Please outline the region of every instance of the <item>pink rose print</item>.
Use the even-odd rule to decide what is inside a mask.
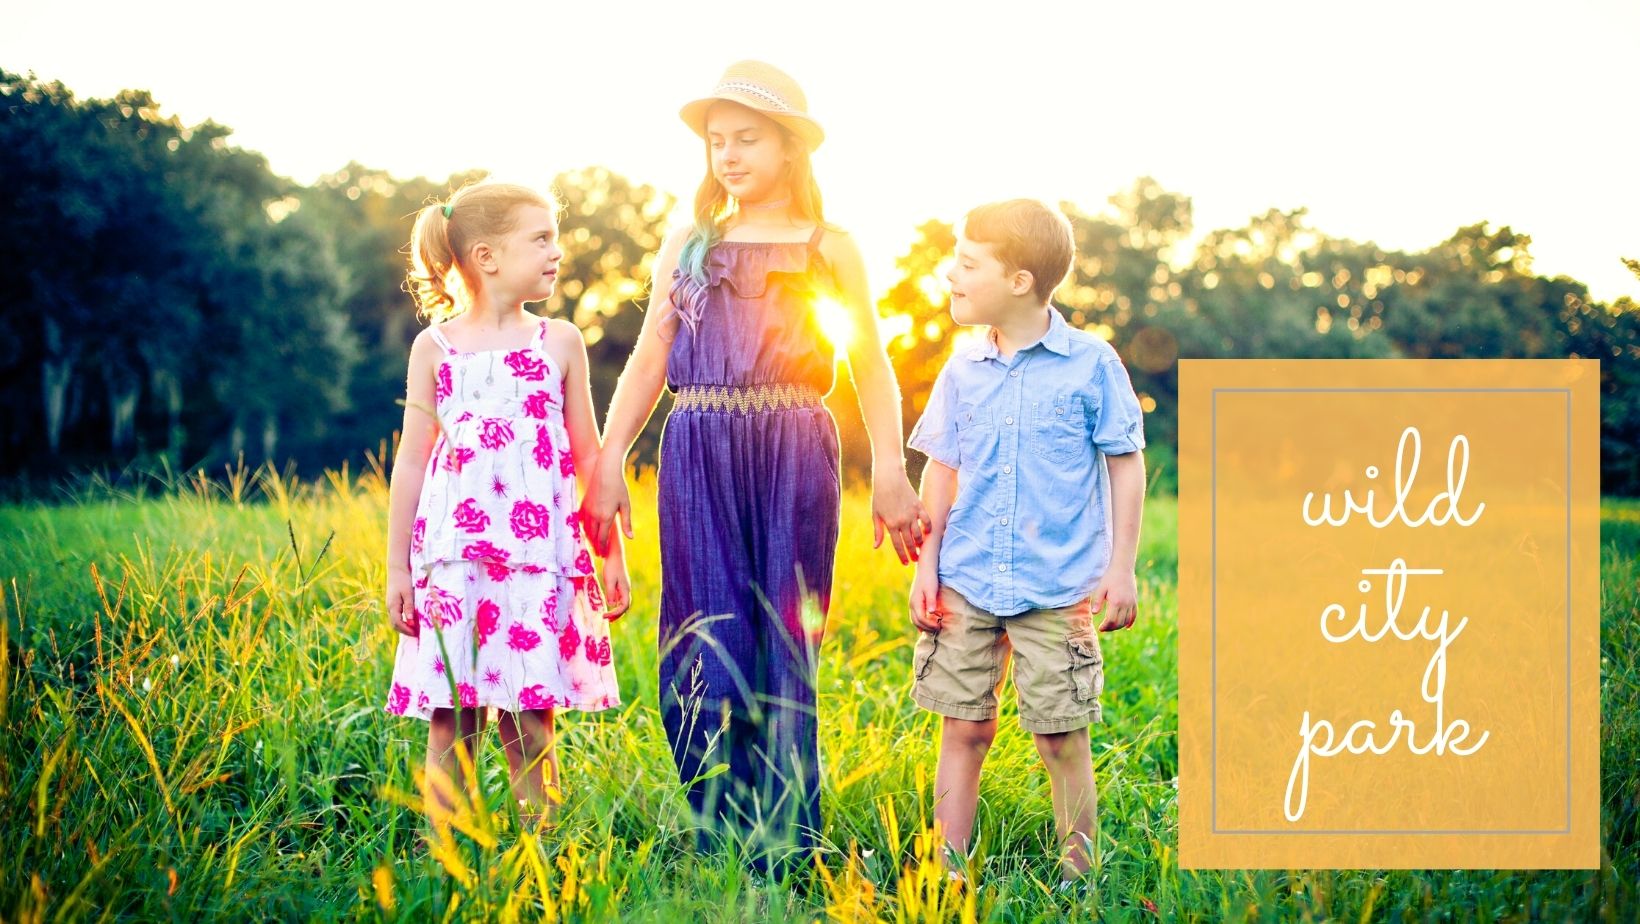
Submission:
[[[579,518],[578,513],[572,511],[566,518],[566,525],[570,527],[572,534],[572,538],[577,542],[581,540],[582,534],[579,524]]]
[[[426,712],[430,705],[430,698],[427,693],[423,692],[418,695],[417,702],[417,709],[422,712]]]
[[[558,593],[555,588],[547,597],[542,604],[543,620],[546,629],[556,635],[559,631],[559,626],[557,618],[558,600]]]
[[[488,528],[490,520],[489,515],[479,507],[475,498],[468,498],[460,503],[454,510],[456,528],[469,533],[481,533]]]
[[[536,439],[533,449],[533,457],[538,466],[545,470],[550,470],[554,462],[554,453],[549,433],[545,426],[537,426]]]
[[[463,411],[456,419],[456,423],[463,423],[472,419],[473,415],[470,411]]]
[[[485,670],[483,678],[485,683],[491,686],[498,686],[502,681],[502,671],[498,668],[492,667]]]
[[[548,538],[551,511],[547,506],[521,499],[512,506],[510,524],[513,534],[523,542],[533,538]]]
[[[468,545],[463,550],[463,558],[470,561],[487,560],[505,561],[509,557],[509,553],[505,550],[497,547],[487,540],[482,540]]]
[[[531,355],[528,350],[521,350],[507,354],[504,361],[512,370],[515,377],[531,381],[543,381],[545,377],[546,366],[541,360]]]
[[[447,627],[457,622],[462,614],[462,600],[442,588],[432,587],[427,596],[427,606],[425,614],[431,624],[438,627]]]
[[[499,418],[485,418],[481,423],[479,442],[482,447],[489,450],[497,450],[503,448],[515,438],[510,424],[506,420]]]
[[[437,370],[436,393],[436,401],[441,401],[451,396],[453,389],[450,366],[448,362],[441,362]]]
[[[568,450],[559,452],[559,465],[561,475],[565,477],[573,477],[575,470],[572,455]]]
[[[395,682],[392,686],[387,711],[397,715],[404,715],[409,706],[410,694],[409,688]]]
[[[591,574],[593,570],[592,562],[588,550],[584,548],[581,548],[575,560],[574,565],[575,569],[582,574]]]
[[[484,565],[486,573],[490,580],[499,583],[505,582],[511,576],[512,570],[506,563],[493,560],[485,560]]]
[[[477,699],[476,688],[469,684],[465,683],[457,683],[460,705],[464,707],[475,707],[477,704]]]
[[[605,605],[600,585],[596,579],[589,577],[582,580],[582,586],[588,598],[588,604],[593,610],[602,611]]]
[[[474,450],[464,447],[460,447],[449,450],[444,459],[444,466],[446,470],[460,472],[465,465],[473,460],[476,454]]]
[[[611,652],[609,639],[595,639],[591,637],[587,637],[585,645],[585,652],[587,660],[592,663],[600,665],[607,665],[611,663]]]
[[[541,639],[539,634],[526,628],[520,622],[509,625],[508,646],[516,651],[530,651],[539,645]]]
[[[532,564],[525,564],[518,569],[527,574],[535,574],[544,573],[546,569],[541,566]]]
[[[426,520],[423,516],[415,519],[411,535],[411,551],[418,553],[422,550],[426,531]]]
[[[543,420],[547,419],[549,409],[551,405],[551,397],[547,391],[537,391],[528,396],[524,403],[524,410],[526,415],[532,418]]]
[[[477,615],[477,622],[478,644],[481,649],[499,627],[500,608],[494,601],[486,599],[479,604]]]
[[[556,699],[554,695],[550,694],[543,695],[544,685],[537,684],[523,689],[520,694],[520,706],[525,709],[553,709],[556,705]]]
[[[573,614],[566,613],[566,619],[559,636],[560,657],[566,661],[572,658],[579,650],[581,637],[573,619]]]

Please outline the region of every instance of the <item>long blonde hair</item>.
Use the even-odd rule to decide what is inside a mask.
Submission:
[[[707,170],[695,196],[693,226],[680,252],[679,260],[680,278],[672,288],[669,300],[670,313],[675,313],[692,328],[698,321],[709,281],[705,263],[710,250],[722,239],[723,224],[735,215],[738,205],[713,173],[710,141],[705,147]],[[787,178],[791,214],[802,220],[825,226],[821,193],[813,174],[809,150],[799,137],[775,120],[768,119],[778,129],[783,149],[793,154]]]
[[[556,212],[559,206],[530,187],[509,183],[481,182],[462,186],[444,202],[434,201],[424,206],[417,215],[409,246],[410,266],[405,287],[414,297],[421,317],[437,324],[465,312],[477,287],[477,278],[464,261],[472,245],[482,241],[492,242],[516,229],[518,207],[532,204]]]

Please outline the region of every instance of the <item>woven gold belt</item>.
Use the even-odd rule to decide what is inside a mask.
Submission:
[[[731,386],[681,386],[675,391],[674,411],[757,413],[822,407],[822,396],[810,386],[792,383],[772,383],[739,387]]]

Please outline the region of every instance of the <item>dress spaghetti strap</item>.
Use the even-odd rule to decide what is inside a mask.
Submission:
[[[428,328],[430,336],[448,354],[454,355],[457,352],[441,331],[439,325],[433,325]]]

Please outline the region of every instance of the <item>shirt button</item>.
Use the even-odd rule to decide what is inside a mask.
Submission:
[[[1020,374],[1018,370],[1010,371],[1010,376],[1017,378]]]
[[[1056,408],[1054,412],[1058,415],[1064,415],[1064,408]]]
[[[1002,517],[1000,520],[1001,525],[1007,526],[1009,522],[1009,517]]]
[[[1012,465],[1004,465],[1003,470],[1004,474],[1011,474],[1012,470]]]
[[[1013,418],[1010,416],[1005,417],[1005,424],[1010,425],[1013,423]]]
[[[998,572],[1006,572],[1008,567],[1006,564],[998,564]]]

